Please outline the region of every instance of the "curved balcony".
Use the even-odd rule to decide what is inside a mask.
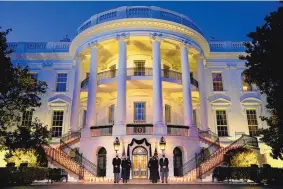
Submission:
[[[142,68],[138,69],[134,68],[128,68],[127,71],[127,76],[153,76],[153,69],[151,68]],[[161,75],[163,78],[167,78],[180,81],[182,82],[182,73],[166,69],[162,69],[161,71]],[[118,76],[118,70],[116,69],[114,70],[110,70],[98,73],[97,76],[97,81],[100,81],[105,79],[114,78]],[[88,85],[89,78],[88,77],[82,81],[81,84],[81,88],[82,88]],[[191,84],[195,86],[198,90],[198,81],[192,77],[191,78]]]

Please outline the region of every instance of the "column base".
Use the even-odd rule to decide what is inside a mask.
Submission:
[[[165,124],[163,123],[156,123],[155,125],[154,123],[153,131],[154,135],[158,135],[163,136],[167,135],[167,128]]]
[[[197,127],[195,126],[190,126],[189,129],[189,137],[194,138],[199,138],[199,132],[198,134],[199,131]]]
[[[126,135],[126,124],[122,123],[115,123],[113,126],[112,132],[112,136],[122,136]]]

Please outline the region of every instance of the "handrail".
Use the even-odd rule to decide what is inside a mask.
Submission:
[[[80,166],[84,168],[88,171],[95,176],[96,176],[97,172],[97,166],[93,163],[84,157],[83,156],[83,155],[76,150],[72,148],[62,140],[60,140],[61,146],[60,144],[60,149],[70,158],[74,158],[74,161],[80,165]],[[74,154],[75,157],[69,156],[71,155],[67,153],[71,153]]]
[[[146,67],[144,68],[127,68],[127,76],[153,76],[153,69],[151,68]],[[161,72],[161,76],[165,78],[168,78],[177,80],[182,81],[182,73],[171,70],[166,69],[162,69]],[[103,80],[105,79],[114,78],[118,76],[118,70],[116,69],[112,69],[114,70],[110,70],[98,73],[97,76],[97,81]],[[89,79],[89,77],[86,77],[81,83],[81,88],[86,87],[84,86],[88,85]],[[198,81],[192,77],[190,77],[191,83],[193,85],[197,88],[199,87]]]
[[[60,141],[61,139],[64,143],[65,142],[71,139],[76,138],[81,138],[81,130],[76,130],[78,131],[71,131],[61,136]]]
[[[222,155],[224,155],[224,151],[225,152],[233,147],[235,147],[236,148],[245,146],[254,148],[258,148],[258,144],[257,139],[256,137],[251,137],[247,135],[242,135],[241,137],[236,140],[226,147],[225,148],[221,148],[216,150],[208,156],[205,156],[205,149],[201,151],[201,152],[195,155],[195,157],[194,157],[185,163],[183,167],[183,171],[184,175],[188,173],[193,170],[196,170],[197,173],[197,177],[201,177],[201,176],[206,173],[200,169],[202,164],[203,164],[208,161],[214,157],[219,154]],[[206,149],[213,149],[213,145],[215,149],[215,147],[216,143],[220,141],[215,141],[217,142],[213,143],[207,148]],[[206,170],[207,172],[215,167],[211,167]],[[198,172],[197,170],[198,168],[199,170]]]

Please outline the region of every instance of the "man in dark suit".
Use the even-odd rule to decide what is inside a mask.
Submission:
[[[113,167],[114,179],[114,183],[118,183],[119,181],[120,170],[121,160],[118,156],[117,154],[115,158],[113,158],[112,163]]]
[[[164,179],[165,177],[165,182],[168,183],[168,177],[169,167],[168,169],[169,162],[168,158],[165,157],[165,154],[163,154],[162,158],[159,160],[160,170],[162,183],[164,183]]]

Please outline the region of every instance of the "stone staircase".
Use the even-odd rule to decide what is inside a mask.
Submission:
[[[219,139],[215,140],[211,139],[208,140],[207,138],[203,137],[201,133],[200,134],[200,140],[211,143],[209,147],[206,149],[209,150],[213,149],[216,150],[207,157],[206,158],[203,152],[202,152],[198,154],[193,158],[186,163],[184,165],[184,171],[183,169],[184,174],[183,178],[183,182],[194,182],[201,178],[202,176],[212,170],[216,167],[223,163],[224,159],[224,156],[227,151],[241,147],[258,148],[258,145],[257,140],[255,137],[251,137],[247,135],[243,135],[238,139],[226,147],[221,147],[219,143]],[[218,149],[214,147],[219,147]]]
[[[97,177],[96,176],[96,165],[91,162],[85,158],[80,154],[72,148],[69,146],[77,142],[79,142],[80,138],[80,131],[75,131],[77,132],[71,132],[63,136],[60,140],[60,144],[53,146],[54,147],[48,146],[44,146],[45,151],[48,159],[50,163],[58,167],[64,168],[70,175],[74,175],[78,177],[77,178],[83,182],[96,182],[103,183],[112,182],[112,179]],[[74,157],[70,157],[70,152],[76,156]]]

